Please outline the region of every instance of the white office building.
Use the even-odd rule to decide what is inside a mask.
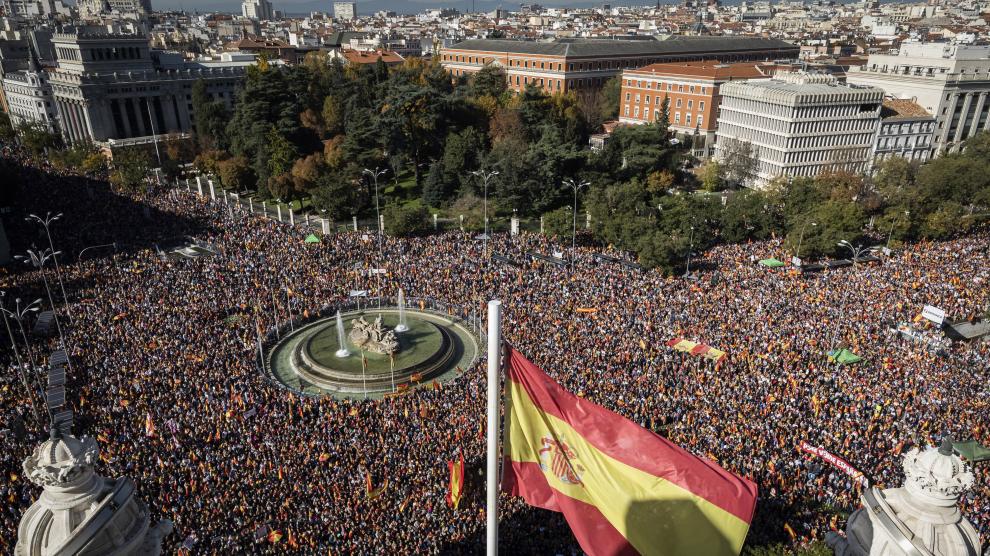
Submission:
[[[846,75],[849,83],[878,87],[894,98],[913,100],[936,118],[934,145],[938,153],[955,150],[961,142],[981,131],[990,129],[990,64],[990,45],[963,45],[944,43],[915,43],[905,42],[896,54],[871,55],[864,66],[850,68]]]
[[[244,0],[242,3],[242,17],[261,21],[274,19],[274,12],[272,4],[267,0]]]
[[[749,144],[756,168],[744,185],[759,188],[778,177],[811,177],[830,170],[864,172],[869,169],[884,91],[874,87],[853,86],[839,83],[833,75],[796,72],[778,74],[767,80],[755,80],[725,83],[721,88],[722,97],[715,150],[715,159],[722,160],[735,155],[734,144]]]
[[[42,69],[35,54],[33,46],[29,44],[29,59],[25,70],[6,73],[2,79],[2,90],[8,106],[8,111],[11,123],[15,127],[27,124],[39,124],[49,131],[58,132],[57,113],[47,72]]]
[[[357,2],[333,2],[333,15],[335,19],[342,20],[354,20],[357,16]]]

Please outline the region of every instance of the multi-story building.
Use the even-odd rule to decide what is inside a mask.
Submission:
[[[722,84],[735,80],[758,79],[770,78],[777,66],[773,63],[759,62],[742,62],[731,64],[723,64],[716,61],[698,61],[696,62],[660,63],[622,72],[619,121],[628,124],[639,124],[656,122],[662,118],[664,99],[668,101],[668,122],[670,129],[679,135],[693,137],[693,148],[698,156],[709,156],[713,151],[717,126],[718,105],[721,99],[719,89]]]
[[[196,81],[205,80],[210,96],[230,106],[250,62],[185,62],[179,53],[151,50],[146,37],[138,35],[102,34],[79,29],[72,32],[54,34],[53,39],[59,67],[49,74],[61,132],[68,142],[91,141],[144,137],[174,132],[189,132],[192,128],[191,88]]]
[[[517,91],[532,83],[551,93],[597,88],[623,71],[663,62],[680,62],[698,60],[716,60],[723,63],[742,61],[759,61],[796,58],[798,47],[779,40],[750,37],[676,36],[663,40],[648,38],[641,40],[561,39],[550,42],[491,39],[476,39],[464,41],[443,49],[441,53],[441,64],[455,76],[470,75],[489,65],[503,67],[506,73],[510,88]]]
[[[26,70],[6,73],[2,79],[2,88],[11,122],[15,126],[26,124],[38,124],[50,131],[57,131],[57,115],[47,72],[43,71],[32,48],[30,48],[28,65]]]
[[[848,83],[876,86],[895,98],[913,100],[936,118],[935,146],[936,152],[953,151],[962,141],[990,127],[990,45],[958,45],[943,43],[913,43],[905,42],[896,54],[870,55],[866,65],[851,68],[847,73]]]
[[[242,17],[258,20],[272,20],[274,15],[273,7],[269,0],[244,0],[242,3]]]
[[[884,99],[881,110],[881,115],[874,147],[874,164],[896,156],[912,161],[925,162],[932,156],[933,146],[932,142],[936,126],[935,118],[922,107],[913,101],[904,99]]]
[[[353,20],[357,18],[357,2],[333,2],[333,15],[335,19],[342,20]]]
[[[114,12],[125,14],[141,14],[145,15],[153,13],[152,6],[150,0],[80,0],[77,5],[80,15],[84,18],[93,18],[105,13]]]
[[[748,156],[752,158],[753,172],[745,181],[745,185],[759,188],[778,177],[811,177],[828,170],[845,170],[859,173],[867,171],[870,164],[884,91],[874,87],[841,84],[832,74],[778,73],[771,79],[727,83],[721,86],[721,100],[715,158],[723,162],[735,156]],[[745,150],[739,145],[749,145]]]

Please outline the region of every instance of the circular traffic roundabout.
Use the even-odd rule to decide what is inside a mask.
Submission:
[[[388,397],[401,394],[420,386],[436,387],[452,379],[477,360],[481,346],[470,324],[451,315],[427,310],[413,310],[401,306],[354,310],[322,318],[303,324],[288,332],[264,350],[263,358],[267,372],[287,389],[304,395],[359,399]]]

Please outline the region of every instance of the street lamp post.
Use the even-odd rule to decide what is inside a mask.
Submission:
[[[41,273],[52,310],[53,315],[59,335],[62,349],[66,352],[67,360],[69,354],[66,345],[62,328],[54,304],[53,299],[44,269],[44,265],[48,260],[56,257],[62,252],[53,252],[50,250],[37,251],[28,250],[26,256],[16,256],[16,258],[34,266]],[[72,369],[71,359],[69,359],[68,366]]]
[[[50,231],[50,224],[60,219],[64,213],[60,213],[53,216],[49,211],[44,218],[38,216],[32,213],[24,220],[29,221],[36,221],[42,225],[46,232],[47,238],[49,242],[51,252],[56,254],[61,253],[55,251]],[[57,279],[58,279],[67,314],[71,323],[73,319],[69,304],[60,270],[60,266],[57,260],[57,257],[53,257],[55,265]]]
[[[899,218],[893,218],[888,235],[888,239],[885,248],[887,253],[889,253],[890,241],[891,243],[893,229],[895,225]],[[906,209],[903,213],[907,219],[911,213]]]
[[[571,187],[574,193],[573,215],[572,238],[571,267],[571,272],[573,275],[576,256],[576,219],[577,199],[578,191],[583,188],[590,185],[590,183],[586,181],[576,182],[572,179],[568,179],[563,182],[565,186]]]
[[[809,224],[813,227],[817,227],[817,223],[811,222],[805,224],[802,228],[799,238],[799,243],[795,255],[796,259],[800,259],[800,252],[803,241],[803,237],[806,230]]]
[[[846,240],[841,240],[836,245],[850,250],[853,256],[852,262],[854,270],[857,262],[862,255],[872,253],[877,249],[875,246],[867,247],[860,245],[854,245]],[[835,330],[831,344],[834,346],[838,339],[840,325],[841,321],[845,320],[845,301],[844,298],[840,308],[839,322],[835,325]],[[838,364],[838,355],[839,349],[836,345],[835,349],[836,355],[836,361]]]
[[[24,364],[17,347],[15,339],[8,319],[8,315],[12,316],[15,314],[4,307],[3,300],[7,292],[0,291],[0,312],[2,312],[4,321],[8,336],[11,342],[11,346],[14,353],[18,368],[18,373],[23,385],[27,391],[36,421],[40,424],[41,423],[33,392],[24,374]]]
[[[27,338],[24,326],[24,320],[29,313],[38,312],[41,302],[40,298],[33,301],[27,304],[22,308],[20,298],[15,298],[15,311],[6,313],[17,321],[20,330],[23,342],[27,351],[28,358],[27,367],[34,371],[33,376],[40,393],[43,389],[37,373],[37,367],[33,364],[34,354],[30,344]]]
[[[686,262],[686,267],[685,276],[689,276],[690,272],[690,265],[691,257],[693,249],[693,234],[695,229],[694,226],[690,226],[689,245],[689,250]]]
[[[362,173],[366,174],[373,177],[375,192],[376,224],[378,235],[379,250],[380,258],[383,258],[383,246],[382,242],[383,228],[381,219],[378,189],[378,178],[389,170],[385,169],[381,169],[377,167],[373,171],[369,169],[364,169]]]
[[[484,222],[483,245],[483,259],[486,252],[487,254],[488,230],[487,196],[487,192],[489,181],[495,176],[499,175],[499,171],[490,171],[479,170],[471,172],[472,175],[482,178],[483,183],[483,204]]]

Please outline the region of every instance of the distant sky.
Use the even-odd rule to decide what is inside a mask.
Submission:
[[[430,8],[450,7],[463,11],[471,11],[472,0],[369,0],[357,2],[359,15],[368,15],[381,10],[391,10],[399,13],[414,14]],[[189,11],[209,12],[213,11],[240,12],[240,0],[151,0],[154,9],[182,9]],[[332,12],[332,0],[272,0],[275,9],[290,14],[307,14],[312,11]],[[600,6],[603,2],[590,0],[546,0],[534,2],[547,7],[581,7]],[[491,11],[500,6],[508,10],[518,10],[520,1],[506,2],[495,0],[474,0],[475,11]],[[655,5],[656,1],[642,0],[627,0],[618,2],[609,2],[614,6]],[[662,5],[672,2],[661,0]]]

